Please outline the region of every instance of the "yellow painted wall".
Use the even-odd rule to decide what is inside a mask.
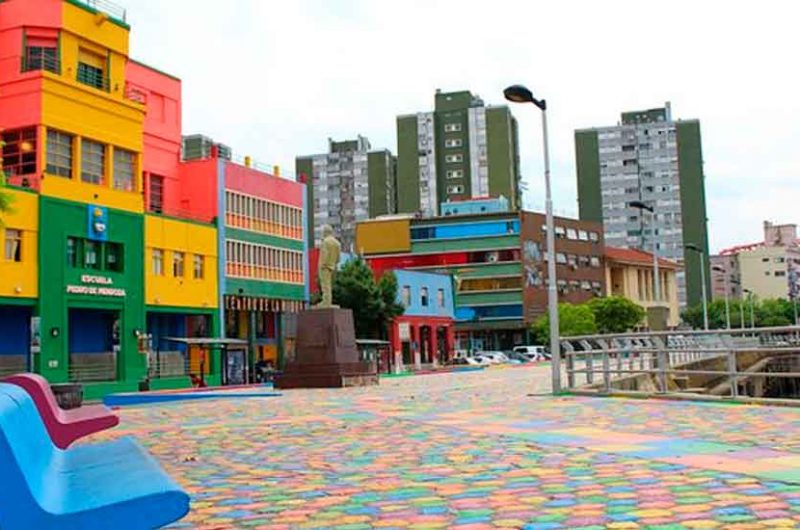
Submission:
[[[371,220],[358,223],[356,229],[356,251],[365,254],[378,254],[410,251],[411,247],[410,232],[410,219],[393,219],[391,220]]]
[[[147,215],[145,219],[145,246],[146,304],[151,305],[204,308],[214,308],[218,306],[217,257],[217,231],[215,227],[160,217]],[[176,251],[185,253],[184,278],[176,278],[172,276],[172,268],[173,254]],[[154,248],[164,250],[164,276],[153,275],[152,252]],[[204,255],[204,279],[193,279],[193,255]]]
[[[646,309],[653,306],[661,306],[666,305],[669,309],[668,326],[675,327],[680,324],[680,311],[677,290],[676,270],[664,268],[660,269],[662,301],[657,303],[652,299],[653,283],[653,272],[651,267],[618,262],[611,263],[607,261],[605,270],[606,288],[609,295],[616,295],[625,297]],[[641,274],[650,294],[641,292],[639,286],[639,278]],[[620,291],[614,291],[613,278],[621,279]]]
[[[141,159],[145,110],[143,106],[125,98],[125,72],[128,50],[129,30],[109,21],[105,16],[93,13],[63,1],[63,23],[60,39],[61,74],[43,72],[42,93],[42,121],[45,127],[74,135],[73,150],[73,179],[67,179],[46,174],[41,189],[41,194],[69,200],[97,204],[117,209],[140,213],[144,210],[142,190]],[[113,190],[113,149],[107,149],[105,182],[101,185],[87,184],[80,181],[80,138],[86,138],[136,153],[136,175],[135,190],[131,192]],[[104,58],[109,80],[109,90],[105,91],[77,82],[78,60],[82,49]],[[46,129],[42,128],[40,145],[46,146]],[[40,150],[43,164],[46,159],[46,148]]]
[[[10,214],[0,215],[0,240],[4,246],[0,248],[0,292],[0,297],[9,297],[32,298],[38,297],[38,196],[34,194],[10,189],[4,189],[3,193],[9,193],[13,198],[13,210]],[[22,230],[22,261],[18,263],[5,260],[5,228]]]

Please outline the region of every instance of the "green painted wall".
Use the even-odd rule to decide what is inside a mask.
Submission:
[[[576,161],[579,208],[579,219],[586,221],[603,222],[601,189],[600,182],[600,166],[598,136],[596,131],[576,131],[575,136]]]
[[[225,232],[226,239],[230,239],[271,246],[279,248],[299,251],[303,251],[304,245],[302,241],[287,239],[229,227],[226,227]]]
[[[697,120],[680,121],[676,124],[680,189],[684,243],[697,245],[704,249],[706,257],[709,255],[705,193],[700,126]],[[701,259],[697,252],[686,251],[684,264],[686,277],[687,303],[692,305],[702,303]],[[707,293],[711,293],[710,273],[707,258],[704,262]]]
[[[496,197],[502,195],[510,201],[512,209],[517,209],[519,205],[518,180],[518,164],[516,148],[517,143],[516,130],[511,113],[507,107],[486,108],[488,172],[489,176],[489,192],[491,196]]]
[[[226,277],[225,284],[225,294],[237,295],[254,296],[289,299],[296,300],[304,300],[304,291],[305,287],[302,285],[275,282]]]
[[[308,207],[306,212],[308,232],[307,237],[310,247],[314,247],[314,212],[313,179],[313,162],[311,158],[296,158],[295,165],[295,173],[298,177],[302,174],[306,174],[307,180],[306,191]]]
[[[485,264],[473,264],[446,266],[438,267],[434,269],[423,269],[426,270],[434,270],[456,275],[463,279],[474,278],[515,277],[521,277],[522,271],[520,262],[503,262],[505,263]]]
[[[368,181],[369,203],[369,217],[373,218],[379,215],[394,213],[395,202],[396,198],[394,193],[395,183],[395,158],[388,150],[368,152]]]
[[[456,306],[462,306],[491,305],[514,304],[523,304],[522,289],[517,290],[486,292],[479,292],[459,291],[456,296]]]
[[[411,253],[452,252],[474,250],[515,249],[520,248],[519,235],[510,235],[508,236],[485,237],[447,240],[433,240],[412,242]]]
[[[416,114],[412,116],[401,116],[397,118],[397,174],[396,179],[397,209],[398,213],[413,213],[418,211],[420,207],[419,168],[417,122]]]
[[[108,241],[124,244],[124,272],[90,270],[69,267],[66,259],[67,237],[87,238],[88,216],[87,205],[42,196],[40,202],[40,247],[39,302],[42,336],[42,353],[36,357],[36,370],[53,382],[68,381],[69,350],[68,308],[79,308],[118,311],[120,315],[120,351],[118,359],[118,383],[91,385],[94,390],[87,390],[87,396],[92,397],[94,391],[101,392],[135,389],[145,373],[145,357],[139,353],[134,330],[145,330],[143,253],[144,245],[144,219],[142,215],[108,209]],[[66,293],[66,285],[82,285],[82,274],[87,274],[112,278],[114,288],[125,288],[126,296],[120,297]],[[58,328],[58,337],[53,337],[52,330]]]

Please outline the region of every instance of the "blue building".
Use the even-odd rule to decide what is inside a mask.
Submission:
[[[405,368],[420,368],[444,363],[454,355],[454,305],[452,277],[448,274],[403,270],[394,270],[398,283],[398,302],[406,308],[404,314],[394,320],[390,334],[393,369],[399,371]]]

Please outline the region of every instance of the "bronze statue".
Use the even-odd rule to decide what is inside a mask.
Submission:
[[[340,258],[341,246],[338,240],[334,237],[332,227],[327,224],[323,226],[322,232],[323,238],[320,245],[320,252],[318,273],[322,299],[316,307],[325,308],[335,307],[332,302],[332,286],[333,276]]]

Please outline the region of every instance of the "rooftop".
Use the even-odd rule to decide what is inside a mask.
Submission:
[[[605,246],[605,256],[607,260],[624,263],[652,266],[653,260],[653,254],[639,249],[624,248]],[[662,258],[659,258],[658,262],[660,267],[671,269],[680,269],[680,265],[676,262]]]
[[[127,25],[127,12],[125,8],[108,0],[65,0],[69,3],[86,9],[92,12],[107,14],[112,19]]]

